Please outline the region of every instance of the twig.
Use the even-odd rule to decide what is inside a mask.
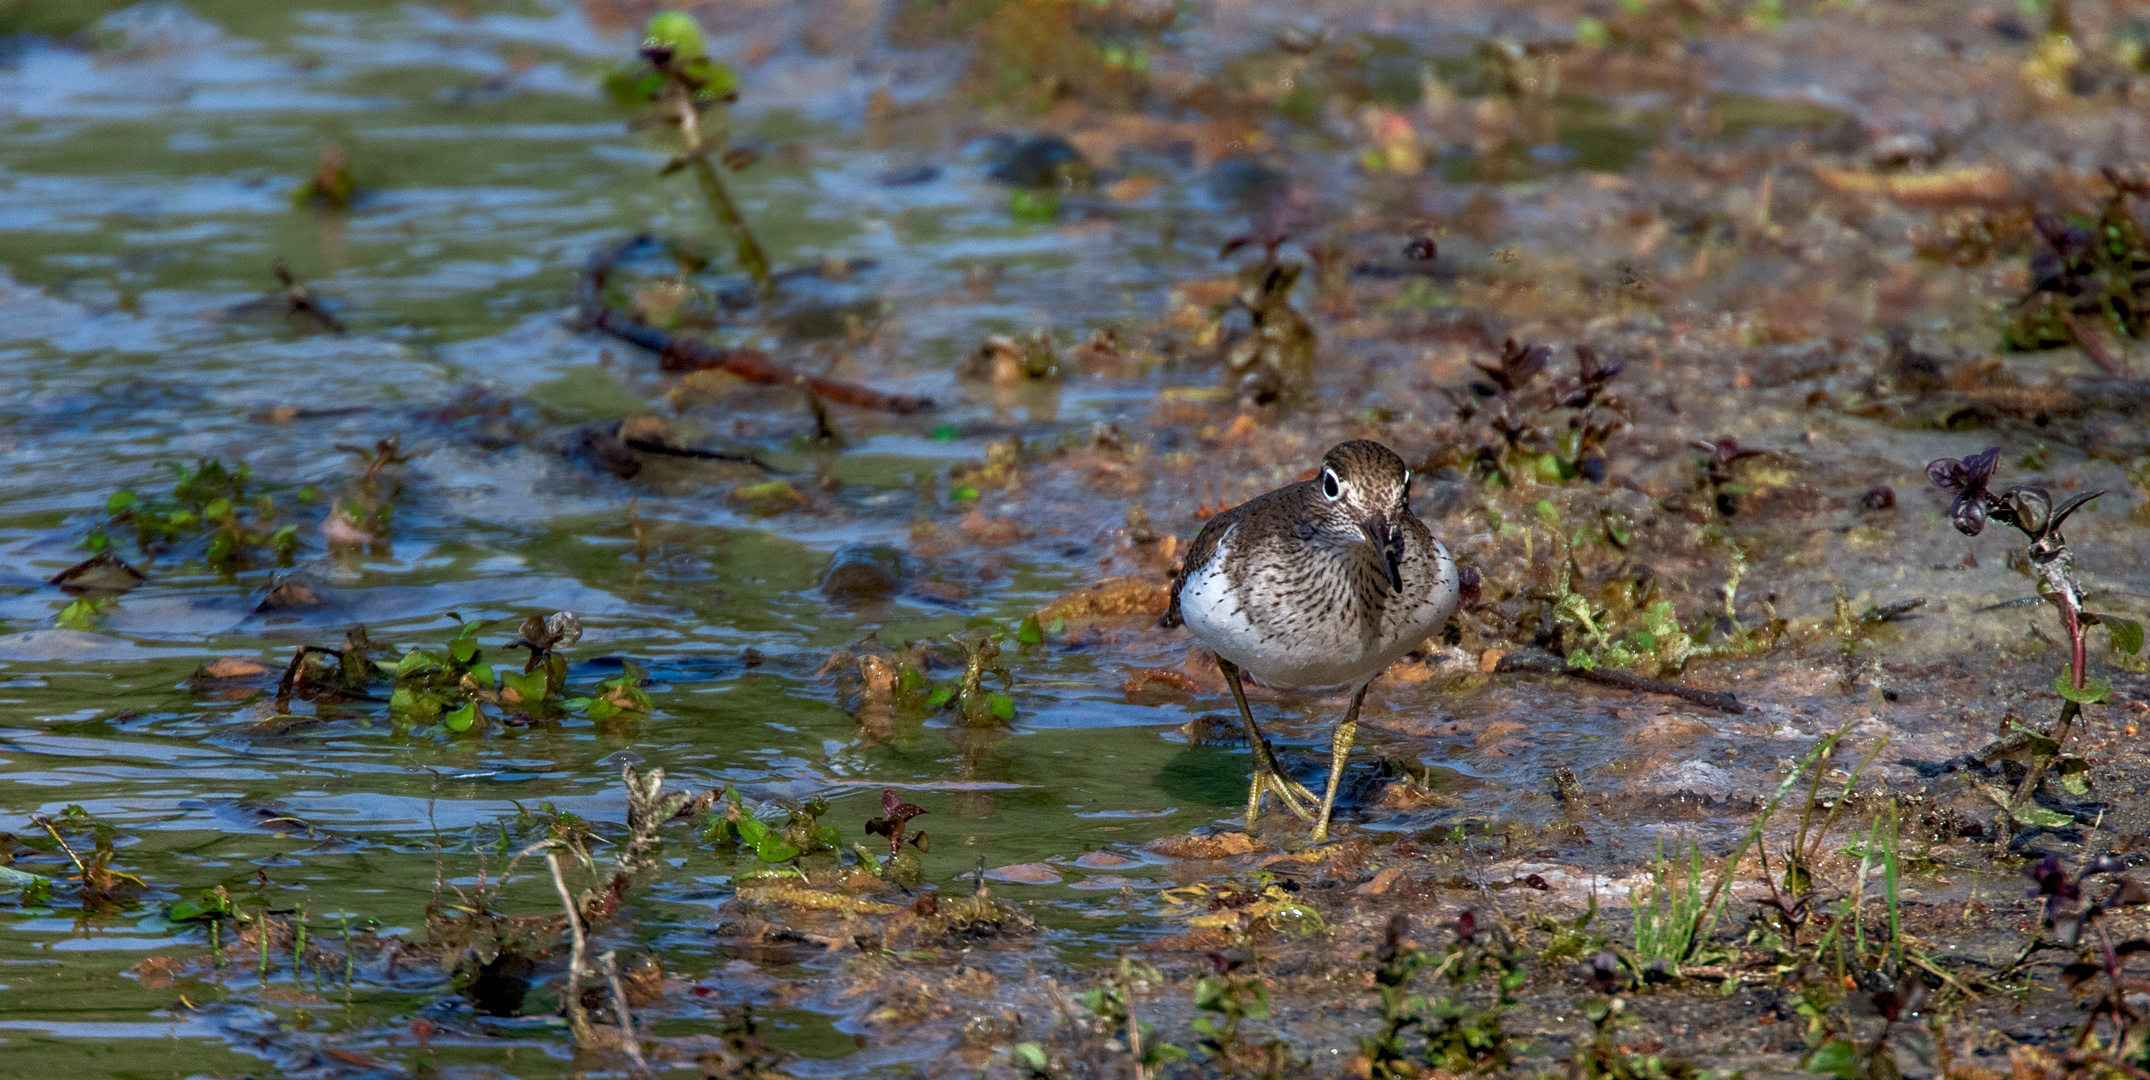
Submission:
[[[775,363],[759,349],[727,348],[677,336],[638,320],[633,315],[605,305],[603,293],[608,275],[624,253],[652,239],[646,233],[593,252],[586,263],[578,288],[579,305],[587,325],[659,354],[660,368],[669,372],[721,370],[752,383],[805,388],[822,400],[885,412],[908,414],[933,408],[931,399],[911,395],[891,394],[857,384],[835,381],[796,371]]]
[[[556,851],[548,851],[546,857],[553,881],[563,903],[572,937],[570,966],[563,995],[567,1018],[576,1046],[591,1047],[597,1044],[580,996],[580,979],[585,966],[586,940],[577,906],[565,882]]]
[[[1709,690],[1641,676],[1618,670],[1576,667],[1504,657],[1496,670],[1505,673],[1561,674],[1602,685],[1634,692],[1674,696],[1693,703],[1737,714],[1744,713],[1746,707],[1730,692]]]
[[[626,1052],[639,1073],[647,1074],[651,1072],[649,1065],[642,1052],[627,998],[617,968],[615,951],[609,950],[600,957],[612,997],[617,1023]]]

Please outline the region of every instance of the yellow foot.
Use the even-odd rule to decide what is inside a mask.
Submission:
[[[1310,806],[1317,801],[1303,786],[1284,779],[1267,769],[1257,768],[1250,786],[1248,801],[1247,825],[1250,830],[1254,829],[1263,795],[1273,793],[1284,808],[1302,821],[1314,820]]]

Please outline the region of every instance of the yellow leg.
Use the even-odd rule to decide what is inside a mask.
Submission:
[[[1368,687],[1362,684],[1355,692],[1345,716],[1335,732],[1332,743],[1332,762],[1325,793],[1315,825],[1312,838],[1317,843],[1325,841],[1328,835],[1328,828],[1340,782],[1354,742],[1359,713]]]
[[[1311,811],[1301,802],[1313,802],[1313,794],[1303,786],[1284,777],[1267,742],[1253,718],[1245,696],[1238,667],[1220,656],[1217,662],[1231,689],[1248,736],[1253,763],[1253,774],[1248,796],[1246,823],[1250,831],[1254,829],[1264,792],[1274,792],[1284,807],[1302,820],[1311,820]]]

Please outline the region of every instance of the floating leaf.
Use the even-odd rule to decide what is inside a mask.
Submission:
[[[761,861],[771,863],[787,862],[799,856],[802,850],[774,831],[766,831],[755,846],[756,855]]]
[[[476,699],[466,702],[459,708],[445,714],[442,718],[442,722],[447,729],[454,732],[464,732],[474,727],[478,716]]]
[[[544,701],[549,694],[548,672],[542,668],[528,673],[518,673],[511,670],[500,671],[502,701],[508,704],[535,704]]]
[[[1020,645],[1039,645],[1045,641],[1045,633],[1035,612],[1024,618],[1018,627],[1016,636]]]
[[[1004,721],[1012,720],[1015,714],[1015,703],[1013,697],[1004,693],[994,693],[988,698],[991,713],[997,718]]]
[[[87,631],[93,628],[106,603],[104,600],[82,597],[74,600],[65,606],[56,618],[56,625],[63,629]]]

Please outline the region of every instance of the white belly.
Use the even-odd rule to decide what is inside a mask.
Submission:
[[[1228,537],[1211,563],[1189,577],[1180,594],[1181,619],[1210,649],[1268,685],[1293,688],[1357,685],[1372,679],[1435,632],[1455,607],[1454,572],[1443,574],[1430,594],[1385,613],[1378,633],[1368,633],[1357,620],[1315,619],[1266,600],[1290,590],[1292,583],[1255,580],[1237,594],[1228,587],[1222,554]],[[1436,545],[1439,563],[1448,566],[1447,553]]]

